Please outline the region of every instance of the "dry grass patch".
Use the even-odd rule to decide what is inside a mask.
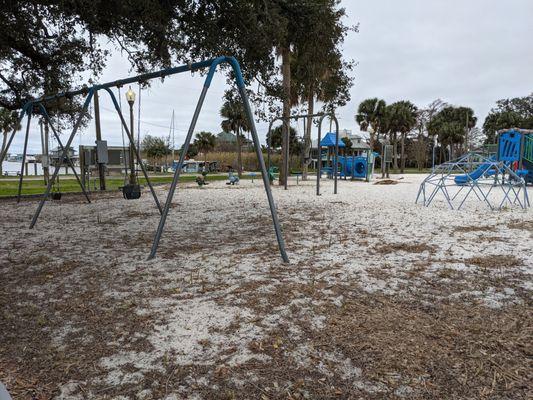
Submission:
[[[514,220],[516,221],[512,221],[507,225],[510,229],[523,230],[533,232],[533,221],[522,221]]]
[[[274,307],[289,303],[290,320],[283,320],[266,332],[264,338],[250,342],[247,348],[265,361],[257,362],[251,361],[236,367],[227,367],[226,374],[218,375],[199,390],[205,398],[256,398],[281,399],[316,398],[377,399],[406,397],[412,399],[516,399],[527,398],[529,383],[533,376],[529,368],[530,340],[533,330],[527,305],[516,305],[500,310],[458,302],[437,303],[431,306],[383,295],[362,293],[352,286],[328,285],[320,281],[317,285],[282,284],[270,293],[268,304]],[[250,292],[240,297],[259,314],[268,313],[269,308],[258,307],[252,299],[258,295]],[[323,293],[327,289],[345,298],[341,306],[326,300]],[[320,315],[324,320],[324,325],[318,328],[309,322]],[[218,397],[221,393],[232,393],[227,397]],[[306,300],[301,303],[292,303],[296,299]],[[241,382],[243,386],[236,386],[235,381]],[[302,333],[295,336],[295,329]]]
[[[341,353],[362,369],[367,380],[386,383],[389,395],[395,388],[408,387],[413,390],[411,398],[525,398],[533,375],[529,367],[531,346],[530,339],[533,332],[529,310],[527,306],[516,306],[500,311],[496,311],[483,307],[473,307],[458,303],[428,307],[389,298],[372,297],[352,299],[341,308],[331,309],[322,341],[331,349]]]
[[[478,267],[487,269],[508,268],[515,268],[523,265],[523,260],[513,255],[490,255],[486,256],[478,256],[469,258],[463,261],[468,265],[473,265]]]
[[[385,254],[403,251],[409,253],[422,253],[427,251],[431,254],[434,254],[436,250],[435,246],[422,243],[388,243],[386,244],[378,245],[373,248],[374,252],[381,254]]]
[[[398,181],[390,179],[383,179],[375,182],[374,185],[395,185],[399,183]]]
[[[458,226],[453,229],[453,233],[458,233],[479,232],[492,232],[496,231],[496,227],[494,226],[487,226],[489,225],[481,226],[477,226],[473,225],[475,226]]]

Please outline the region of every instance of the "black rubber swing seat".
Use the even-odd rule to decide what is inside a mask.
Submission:
[[[136,184],[127,184],[122,187],[121,187],[124,199],[131,200],[139,199],[141,196],[141,189],[140,185]]]
[[[52,200],[61,200],[62,194],[61,192],[52,192],[51,195]]]

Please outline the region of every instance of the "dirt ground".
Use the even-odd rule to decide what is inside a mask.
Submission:
[[[146,261],[159,217],[148,191],[138,201],[126,201],[116,194],[85,205],[80,197],[66,197],[60,202],[47,203],[34,230],[27,229],[37,201],[0,201],[0,378],[15,399],[397,399],[524,399],[533,397],[533,298],[533,211],[510,207],[494,212],[474,199],[460,211],[449,210],[440,199],[428,208],[413,204],[422,176],[408,175],[393,186],[341,181],[338,195],[333,195],[331,182],[323,181],[323,196],[314,196],[314,182],[292,183],[288,191],[273,189],[291,263],[285,265],[280,258],[261,181],[243,181],[233,188],[217,182],[203,188],[185,184],[177,191],[156,260]],[[165,199],[167,187],[157,188],[159,198]]]

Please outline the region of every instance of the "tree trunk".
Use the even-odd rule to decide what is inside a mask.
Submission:
[[[374,145],[376,141],[376,131],[374,127],[375,126],[370,125],[371,131],[367,132],[369,133],[369,143],[370,151],[372,152],[374,149]]]
[[[382,178],[385,178],[385,175],[389,173],[388,172],[387,166],[389,165],[386,161],[385,153],[386,149],[386,146],[390,144],[390,140],[392,137],[392,135],[390,131],[388,132],[384,132],[383,135],[383,142],[382,140],[380,151],[381,149],[381,155],[380,159],[381,163]]]
[[[280,52],[282,57],[282,75],[283,97],[283,107],[282,144],[282,164],[279,177],[279,185],[285,185],[288,176],[289,148],[290,120],[290,87],[291,83],[290,78],[291,78],[290,59],[290,49],[287,47],[282,47]]]
[[[393,134],[393,138],[392,142],[393,146],[393,168],[395,173],[397,172],[398,168],[398,162],[397,157],[398,153],[397,144],[397,134],[395,131]]]
[[[424,165],[425,167],[426,155],[426,149],[427,151],[426,143],[423,136],[422,137],[422,133],[419,133],[417,141],[416,149],[417,167],[418,171],[422,171],[423,167]]]
[[[381,145],[381,158],[380,156],[381,166],[382,178],[386,177],[385,176],[385,163],[386,165],[385,158],[385,151],[386,141],[385,139]],[[385,134],[385,138],[386,140],[386,136]]]
[[[3,132],[2,148],[1,146],[0,155],[1,155],[4,153],[6,145],[8,133],[7,129],[6,131]],[[0,176],[4,175],[3,174],[3,169],[2,165],[3,163],[3,159],[1,163],[0,161]]]
[[[405,168],[405,143],[406,133],[402,133],[401,136],[401,157],[400,155],[401,162],[401,166],[400,170],[403,175]]]
[[[242,151],[241,146],[240,129],[240,125],[239,127],[238,125],[236,135],[237,133],[236,139],[237,147],[238,169],[238,175],[239,179],[242,178]]]
[[[304,133],[304,161],[302,173],[302,180],[308,180],[308,168],[311,161],[311,149],[312,145],[311,134],[313,117],[307,117],[307,121],[306,130]],[[309,89],[309,93],[307,101],[308,103],[308,114],[313,114],[314,110],[314,96],[313,92],[314,88],[312,84],[311,84]]]

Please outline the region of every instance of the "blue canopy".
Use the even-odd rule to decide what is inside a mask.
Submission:
[[[336,134],[332,132],[330,132],[326,134],[326,136],[320,141],[320,146],[325,147],[335,147]],[[338,147],[341,148],[345,147],[345,145],[343,141],[339,138]]]

